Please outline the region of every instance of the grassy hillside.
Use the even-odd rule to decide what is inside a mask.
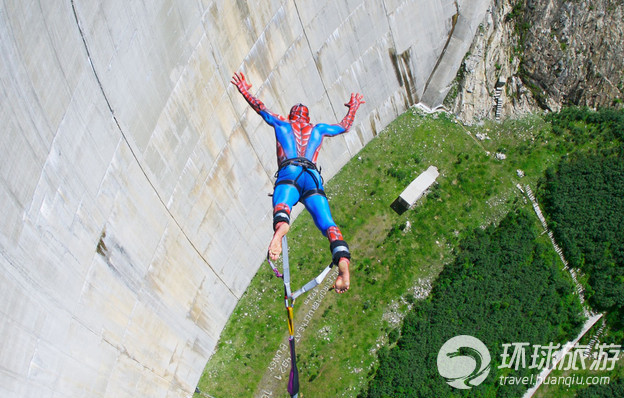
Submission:
[[[529,117],[523,120],[469,127],[463,126],[444,114],[424,115],[412,110],[401,116],[352,159],[326,186],[333,214],[351,247],[353,257],[351,290],[342,296],[327,291],[327,285],[300,298],[296,303],[295,322],[299,325],[297,346],[302,397],[354,397],[365,387],[377,365],[377,353],[381,347],[395,343],[403,315],[427,292],[444,265],[453,261],[455,246],[473,229],[499,222],[510,210],[528,206],[523,196],[515,186],[518,182],[534,186],[546,168],[553,165],[569,150],[540,117]],[[223,331],[216,352],[208,364],[198,387],[206,394],[214,397],[257,396],[285,397],[288,362],[281,362],[286,334],[281,281],[273,277],[268,266],[262,265]],[[289,236],[294,286],[299,286],[317,274],[329,260],[327,240],[316,230],[308,214],[304,212],[294,223]],[[407,185],[431,165],[438,167],[440,175],[434,188],[415,208],[399,216],[390,209],[390,204]],[[505,155],[506,159],[498,160],[496,153]],[[483,141],[476,138],[477,134],[487,136]],[[519,168],[526,176],[518,177]]]

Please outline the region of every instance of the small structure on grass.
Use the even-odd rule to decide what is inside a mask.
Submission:
[[[407,186],[407,187],[391,205],[392,209],[399,214],[403,213],[413,206],[416,202],[436,180],[439,175],[438,169],[434,166],[430,166],[427,170],[422,173]]]

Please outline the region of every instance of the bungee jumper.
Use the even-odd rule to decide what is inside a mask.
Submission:
[[[344,105],[349,108],[347,114],[339,124],[310,124],[309,108],[302,104],[297,104],[292,107],[287,118],[269,111],[264,103],[250,93],[251,84],[247,82],[243,73],[235,73],[231,81],[249,104],[275,131],[278,168],[272,199],[273,211],[273,225],[274,235],[269,245],[267,259],[275,261],[280,256],[284,239],[290,228],[290,218],[291,210],[296,203],[301,202],[311,215],[316,226],[329,241],[332,258],[332,265],[338,265],[338,275],[334,284],[334,290],[339,293],[345,293],[350,287],[350,274],[349,270],[351,255],[347,244],[339,228],[332,218],[327,198],[324,191],[322,178],[316,164],[317,158],[324,138],[336,136],[348,132],[352,125],[359,106],[364,103],[362,94],[352,93],[349,102]]]

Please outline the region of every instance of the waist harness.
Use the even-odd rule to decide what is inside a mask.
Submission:
[[[278,170],[275,174],[275,178],[277,178],[281,170],[292,165],[301,167],[301,171],[295,179],[290,179],[276,180],[275,187],[279,185],[290,185],[296,187],[300,195],[300,201],[302,201],[308,197],[314,195],[318,195],[327,196],[322,188],[323,180],[320,171],[314,163],[306,158],[299,157],[295,158],[287,159],[280,164]],[[309,175],[315,183],[315,188],[310,188],[306,189],[298,184],[298,181],[304,173]],[[313,173],[314,170],[317,174]]]

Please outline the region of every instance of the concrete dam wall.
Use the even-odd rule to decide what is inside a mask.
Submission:
[[[263,261],[271,234],[270,194],[276,168],[274,134],[248,106],[229,81],[234,71],[244,71],[257,94],[273,112],[284,114],[298,101],[309,105],[313,122],[340,122],[351,92],[362,92],[366,98],[350,133],[326,141],[318,161],[329,179],[379,131],[412,104],[422,101],[432,107],[440,104],[488,6],[485,0],[363,0],[175,1],[11,0],[0,3],[0,86],[2,93],[0,148],[0,397],[190,397],[232,310]]]

